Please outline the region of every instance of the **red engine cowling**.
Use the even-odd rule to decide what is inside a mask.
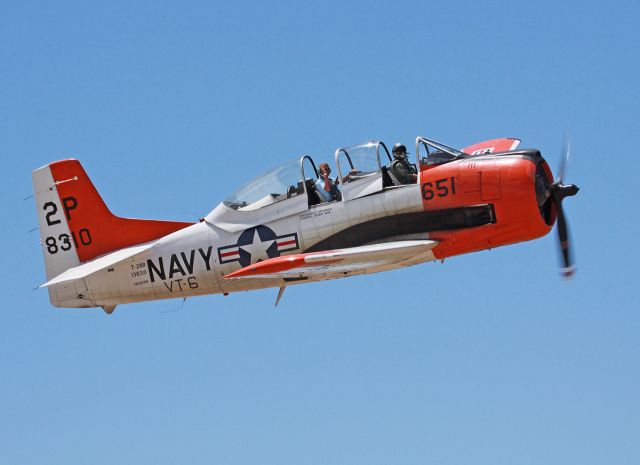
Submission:
[[[424,210],[437,210],[491,204],[494,216],[492,223],[480,226],[450,231],[431,232],[430,237],[441,242],[433,251],[437,259],[534,239],[543,236],[549,232],[555,220],[555,209],[552,203],[543,198],[544,186],[553,182],[553,176],[546,162],[536,150],[529,150],[494,156],[478,156],[440,165],[425,167],[421,173],[420,179]]]

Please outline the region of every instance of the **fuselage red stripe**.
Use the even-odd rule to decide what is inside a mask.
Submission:
[[[227,256],[239,254],[239,250],[237,250],[235,251],[223,253],[220,254],[221,257],[227,257]]]
[[[278,242],[278,247],[282,247],[283,246],[296,244],[296,240],[288,240],[290,241]]]

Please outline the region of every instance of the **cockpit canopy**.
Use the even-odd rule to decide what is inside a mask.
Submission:
[[[372,176],[380,171],[380,167],[391,162],[391,157],[385,144],[380,141],[369,141],[369,142],[338,149],[335,154],[335,159],[340,177],[343,181],[346,181],[345,177],[350,173],[356,173],[348,178],[351,181],[362,179],[368,176]]]
[[[266,172],[257,177],[239,189],[224,200],[224,204],[229,207],[239,211],[250,211],[279,201],[287,198],[293,195],[298,195],[301,187],[301,173],[300,160],[293,160]]]
[[[306,155],[294,160],[290,161],[260,175],[226,198],[222,204],[239,212],[253,211],[285,200],[304,195],[309,198],[309,205],[319,203],[323,200],[314,195],[314,184],[319,175],[316,165],[310,156]],[[382,190],[387,187],[397,187],[387,174],[392,158],[386,145],[380,141],[371,141],[365,143],[338,149],[335,153],[335,165],[344,200],[350,200]],[[416,140],[416,160],[420,168],[452,161],[465,154],[461,151],[419,136]]]
[[[447,146],[438,142],[422,137],[416,137],[416,154],[420,168],[433,165],[451,162],[466,155],[466,154],[459,150]]]

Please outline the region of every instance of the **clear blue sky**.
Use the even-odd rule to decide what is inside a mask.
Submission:
[[[0,2],[0,152],[5,165],[2,193],[2,303],[0,314],[0,464],[9,464],[436,464],[640,464],[640,308],[636,280],[638,259],[637,154],[640,114],[640,12],[637,2],[317,2],[302,7],[296,2],[54,2]],[[288,289],[278,310],[273,308],[277,290],[189,299],[179,312],[178,300],[122,306],[111,317],[98,310],[52,309],[45,291],[31,291],[45,280],[37,232],[28,233],[37,223],[31,192],[31,171],[47,162],[72,156],[81,160],[112,211],[125,216],[193,220],[205,215],[226,195],[262,171],[305,152],[324,160],[338,147],[373,139],[411,143],[417,135],[429,136],[456,147],[499,136],[521,137],[524,146],[539,148],[555,168],[564,131],[571,133],[574,151],[567,179],[581,185],[581,194],[566,201],[580,271],[571,283],[558,277],[555,233],[537,241],[383,274]]]

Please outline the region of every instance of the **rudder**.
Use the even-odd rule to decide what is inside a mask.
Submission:
[[[50,168],[50,164],[33,171],[32,176],[37,213],[39,222],[40,240],[43,251],[47,280],[51,279],[70,268],[79,265],[80,261],[74,245],[71,239],[71,231],[63,213],[62,204],[57,191],[57,185]]]

